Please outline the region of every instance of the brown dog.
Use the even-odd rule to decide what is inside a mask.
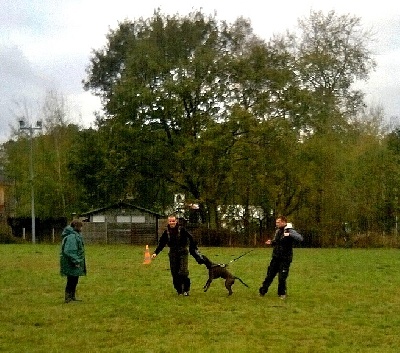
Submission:
[[[227,269],[227,264],[220,264],[214,263],[208,259],[205,255],[201,255],[202,257],[202,263],[206,266],[209,271],[209,277],[206,283],[203,288],[205,293],[208,289],[213,279],[221,278],[225,279],[225,286],[228,291],[228,295],[232,295],[233,292],[231,288],[237,278],[241,283],[247,287],[250,287],[239,278],[231,274]]]

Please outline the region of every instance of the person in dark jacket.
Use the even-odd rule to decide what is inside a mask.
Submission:
[[[72,301],[76,301],[76,289],[80,276],[86,275],[86,271],[85,252],[83,238],[81,234],[82,224],[81,220],[73,220],[69,226],[65,227],[62,233],[62,237],[60,259],[60,274],[67,277],[67,281],[65,289],[65,302],[68,303]]]
[[[286,283],[289,274],[289,270],[293,257],[293,243],[296,241],[302,241],[303,237],[293,229],[291,224],[287,222],[287,218],[284,216],[279,216],[276,220],[276,232],[273,240],[267,240],[266,244],[273,246],[272,258],[269,265],[266,276],[259,290],[260,295],[263,296],[268,292],[269,287],[273,281],[276,275],[278,275],[278,295],[281,299],[285,299],[287,290]]]
[[[167,229],[165,230],[160,238],[159,243],[152,255],[153,260],[163,249],[167,244],[169,248],[169,259],[173,285],[178,294],[181,295],[188,296],[190,289],[190,282],[188,266],[188,258],[189,252],[195,258],[198,263],[202,263],[200,258],[201,256],[197,249],[197,247],[191,234],[183,227],[178,225],[178,222],[175,215],[168,216],[168,222]]]

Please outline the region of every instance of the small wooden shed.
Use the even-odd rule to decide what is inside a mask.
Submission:
[[[86,243],[115,244],[124,244],[153,245],[158,243],[159,220],[164,217],[157,213],[138,206],[133,205],[123,201],[101,208],[80,214],[80,218],[85,220],[82,231]]]

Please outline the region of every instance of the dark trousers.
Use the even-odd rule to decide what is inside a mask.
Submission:
[[[67,276],[67,282],[65,290],[65,292],[71,294],[74,298],[75,294],[77,285],[79,280],[79,276]]]
[[[276,275],[278,275],[278,295],[286,295],[286,281],[289,274],[289,268],[292,260],[273,257],[269,265],[265,279],[262,285],[263,289],[267,292],[269,287],[273,281]]]
[[[170,265],[170,269],[172,277],[173,285],[178,294],[182,294],[184,292],[189,292],[190,288],[190,283],[188,267],[188,252],[170,252],[169,255]]]

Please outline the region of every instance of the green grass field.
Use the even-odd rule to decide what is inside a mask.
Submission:
[[[207,278],[207,270],[190,258],[192,288],[190,297],[177,296],[173,290],[168,265],[167,248],[150,265],[144,265],[144,247],[86,245],[88,276],[80,279],[77,295],[84,301],[63,304],[65,279],[58,274],[59,245],[21,245],[0,245],[0,352],[251,352],[398,352],[400,345],[399,329],[400,325],[400,250],[390,249],[357,250],[353,249],[295,249],[294,260],[288,282],[288,297],[286,301],[277,298],[275,281],[266,297],[259,297],[258,291],[271,256],[271,248],[257,249],[230,265],[230,271],[244,280],[251,288],[247,288],[237,281],[233,287],[234,294],[229,297],[221,279],[214,281],[206,294],[201,290]],[[226,263],[249,249],[239,248],[199,248],[202,252],[216,262]]]

